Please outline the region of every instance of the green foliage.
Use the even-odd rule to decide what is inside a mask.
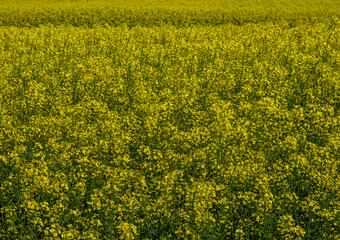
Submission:
[[[242,25],[216,23],[220,12],[212,8],[195,17],[213,16],[206,24],[192,21],[187,27],[180,27],[185,11],[164,10],[147,9],[164,17],[160,24],[150,15],[150,28],[139,19],[143,10],[124,8],[130,14],[119,17],[125,26],[113,27],[94,19],[98,9],[88,10],[94,25],[80,21],[75,2],[70,4],[67,11],[54,8],[49,12],[40,9],[30,15],[20,11],[8,21],[7,27],[0,27],[0,239],[339,239],[340,209],[340,128],[339,82],[340,35],[339,20],[335,16],[295,22],[279,17],[276,22],[256,20],[256,15],[247,16],[251,21],[244,21]],[[56,11],[68,15],[64,20],[50,21]],[[176,13],[180,22],[157,27],[167,21],[178,21],[170,18]],[[42,13],[42,22],[31,24],[37,13]],[[78,24],[66,24],[68,19],[74,19]],[[26,24],[35,28],[18,27]],[[59,3],[45,3],[55,6]]]

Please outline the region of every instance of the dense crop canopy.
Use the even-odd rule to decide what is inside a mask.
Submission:
[[[340,209],[340,79],[340,35],[339,20],[334,17],[325,21],[296,22],[294,27],[288,21],[236,24],[193,24],[179,29],[176,24],[157,27],[155,21],[150,28],[126,25],[119,27],[95,25],[88,27],[42,25],[36,28],[20,28],[22,23],[0,28],[0,239],[313,239],[340,239]],[[131,16],[139,16],[138,10],[131,10]]]

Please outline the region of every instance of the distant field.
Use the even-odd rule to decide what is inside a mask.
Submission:
[[[340,38],[339,1],[145,1],[0,1],[0,240],[33,239],[109,239],[217,239],[267,239],[333,240],[340,239]]]
[[[279,1],[261,0],[256,1],[248,0],[241,1],[237,0],[228,1],[224,0],[205,1],[199,0],[179,1],[153,1],[149,0],[141,1],[134,0],[118,1],[95,1],[91,0],[87,1],[2,1],[0,4],[0,26],[24,26],[29,27],[47,24],[58,25],[62,24],[78,26],[92,26],[97,24],[102,25],[118,26],[124,24],[130,26],[150,26],[173,25],[177,26],[200,25],[219,25],[228,23],[239,24],[271,21],[272,22],[287,21],[294,24],[298,21],[328,21],[334,17],[340,17],[340,5],[339,1],[327,0],[328,1],[316,0]]]
[[[313,11],[317,10],[326,11],[330,10],[336,12],[340,5],[339,1],[329,0],[251,0],[212,0],[208,1],[204,0],[128,0],[97,0],[76,0],[72,1],[62,0],[58,1],[46,0],[37,0],[33,1],[23,0],[1,0],[0,5],[5,7],[21,9],[48,7],[54,8],[59,7],[59,8],[82,7],[99,7],[101,8],[105,6],[114,7],[133,8],[131,9],[144,8],[188,9],[190,10],[195,9],[214,10],[219,9],[228,10],[226,11],[243,9],[250,10],[269,10],[300,11]]]

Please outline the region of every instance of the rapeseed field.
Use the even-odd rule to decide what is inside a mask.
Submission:
[[[340,2],[335,0],[257,1],[216,0],[212,1],[194,0],[95,1],[1,0],[0,5],[0,239],[205,239],[327,239],[340,239]]]

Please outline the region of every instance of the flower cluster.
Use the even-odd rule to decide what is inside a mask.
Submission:
[[[312,239],[338,239],[340,235],[340,157],[339,153],[340,93],[339,85],[340,29],[338,25],[312,22],[291,27],[284,21],[278,25],[269,22],[240,26],[229,24],[218,26],[194,26],[180,29],[173,26],[145,28],[107,27],[80,28],[72,26],[43,26],[35,28],[0,27],[0,239]]]

